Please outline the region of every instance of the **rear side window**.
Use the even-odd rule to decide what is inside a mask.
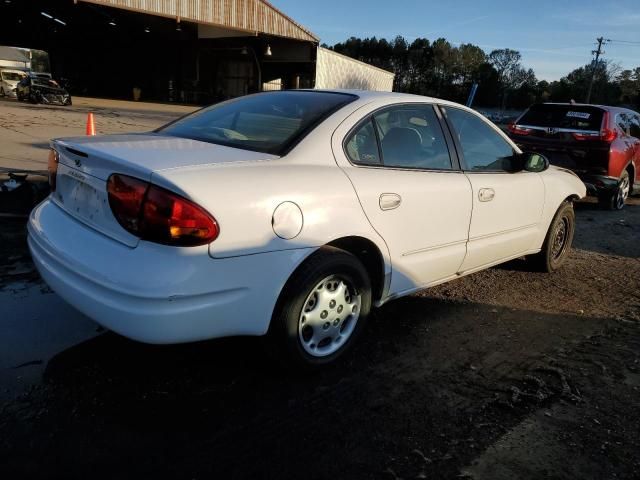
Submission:
[[[616,115],[616,123],[618,127],[625,135],[629,135],[629,120],[628,116],[624,113],[620,113]]]
[[[377,141],[373,123],[370,118],[369,121],[358,128],[350,138],[346,145],[346,149],[348,156],[353,163],[364,165],[381,165]]]
[[[203,109],[157,130],[161,134],[191,139],[249,150],[279,155],[283,155],[294,145],[328,116],[358,98],[354,95],[328,92],[292,91],[257,94],[225,102]]]
[[[571,105],[540,104],[534,105],[517,121],[518,125],[528,126],[547,127],[583,130],[600,131],[604,112],[601,108],[591,106]]]
[[[445,138],[439,121],[431,105],[405,105],[390,108],[374,116],[374,122],[378,130],[384,166],[390,167],[437,170],[452,170],[452,164]]]
[[[346,152],[352,163],[364,165],[382,165],[386,167],[428,170],[452,170],[452,163],[440,122],[432,105],[400,105],[388,108],[375,114],[355,130],[345,142]]]

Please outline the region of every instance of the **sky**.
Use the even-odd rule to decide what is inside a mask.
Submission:
[[[425,37],[432,41],[442,36],[454,44],[472,43],[483,48],[486,53],[498,48],[518,49],[522,55],[522,64],[527,68],[533,68],[539,80],[557,80],[576,68],[589,63],[592,58],[591,51],[596,48],[596,38],[602,36],[613,41],[604,46],[605,55],[601,58],[615,61],[625,69],[640,67],[640,0],[538,0],[534,2],[494,0],[386,0],[271,0],[272,4],[321,38],[321,42],[332,45],[353,36],[364,38],[373,36],[391,39],[400,34],[410,41],[418,37]]]

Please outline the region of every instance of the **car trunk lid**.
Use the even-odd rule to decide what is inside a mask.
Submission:
[[[150,134],[135,135],[118,135],[99,137],[82,137],[53,140],[52,145],[59,155],[59,161],[56,179],[56,188],[51,197],[56,204],[71,216],[111,238],[131,247],[135,247],[140,239],[123,229],[112,214],[107,193],[107,180],[111,174],[118,173],[132,176],[151,183],[153,172],[164,170],[213,165],[220,166],[234,163],[267,160],[278,158],[272,155],[243,150],[187,139]]]

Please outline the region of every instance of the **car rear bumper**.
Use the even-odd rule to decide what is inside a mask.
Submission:
[[[34,209],[29,219],[29,245],[34,262],[45,281],[67,302],[103,326],[131,339],[149,343],[181,343],[226,336],[245,335],[262,335],[267,331],[275,303],[282,287],[293,270],[313,249],[298,249],[224,259],[211,259],[207,247],[178,248],[142,242],[135,248],[130,248],[106,237],[77,221],[47,199]]]
[[[618,178],[603,175],[587,174],[578,174],[578,175],[587,188],[587,194],[597,196],[610,193],[612,194],[617,190],[619,182]]]

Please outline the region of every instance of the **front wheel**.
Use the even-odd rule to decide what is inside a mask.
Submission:
[[[569,255],[575,231],[575,214],[571,202],[565,201],[560,207],[556,213],[551,223],[548,231],[541,251],[537,254],[533,255],[528,259],[535,270],[551,273],[555,271],[563,265]]]
[[[360,261],[350,253],[333,247],[323,247],[315,253],[295,271],[285,286],[275,309],[268,338],[273,350],[284,362],[286,366],[302,369],[313,369],[332,363],[340,357],[350,348],[363,328],[371,307],[372,297],[370,281],[366,270]]]

